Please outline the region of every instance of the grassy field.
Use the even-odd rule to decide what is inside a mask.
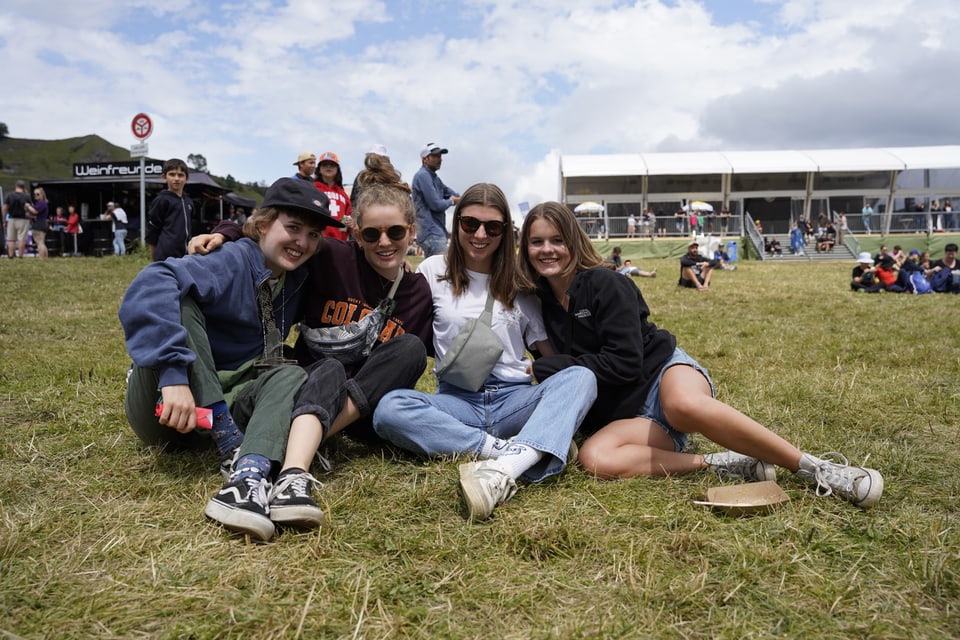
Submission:
[[[838,499],[819,497],[781,469],[780,483],[792,500],[775,513],[738,519],[716,514],[692,502],[722,482],[709,474],[603,483],[574,468],[539,486],[525,486],[485,524],[468,524],[460,513],[455,460],[422,461],[341,441],[329,452],[334,466],[319,497],[329,525],[316,532],[282,531],[270,544],[250,544],[203,519],[203,506],[220,484],[214,456],[164,455],[139,448],[123,414],[124,375],[128,365],[116,312],[123,290],[143,264],[142,257],[0,261],[0,431],[0,638],[746,638],[789,637],[947,638],[960,636],[960,473],[960,296],[856,295],[848,290],[850,263],[743,263],[738,271],[717,273],[713,292],[702,294],[676,287],[677,260],[644,260],[660,277],[638,281],[658,323],[676,333],[682,346],[710,369],[722,399],[759,419],[812,453],[836,450],[883,472],[887,485],[880,506],[866,513]],[[700,452],[715,448],[699,438]]]

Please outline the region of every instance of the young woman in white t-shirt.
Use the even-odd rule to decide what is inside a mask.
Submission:
[[[483,312],[488,293],[495,299],[491,327],[503,344],[504,351],[479,391],[469,391],[440,380],[436,394],[404,389],[391,392],[382,399],[374,414],[374,427],[378,435],[400,447],[423,456],[462,454],[479,458],[460,465],[460,486],[471,520],[489,518],[495,506],[511,498],[517,490],[516,480],[521,476],[535,483],[564,469],[572,437],[597,396],[595,375],[584,367],[570,367],[541,384],[534,384],[530,360],[525,355],[527,347],[550,352],[536,297],[531,295],[531,285],[517,270],[515,241],[509,206],[500,188],[484,183],[471,186],[458,201],[453,218],[453,232],[446,255],[427,258],[417,270],[426,276],[434,302],[434,343],[436,362],[440,362],[465,323]]]

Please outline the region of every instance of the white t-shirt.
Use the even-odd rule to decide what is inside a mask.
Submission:
[[[451,282],[437,280],[446,272],[446,259],[444,255],[436,255],[423,260],[417,271],[425,276],[431,289],[434,311],[434,347],[436,354],[435,362],[440,362],[452,342],[469,319],[478,317],[484,311],[490,275],[467,270],[470,280],[467,291],[459,297],[453,297]],[[531,362],[525,355],[526,347],[547,339],[538,300],[532,295],[518,295],[512,309],[505,308],[498,300],[494,302],[491,327],[503,343],[505,349],[492,373],[498,379],[509,382],[531,382],[533,377],[526,372]]]

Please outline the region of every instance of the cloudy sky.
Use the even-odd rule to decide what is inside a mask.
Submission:
[[[266,183],[293,172],[291,164],[300,150],[338,152],[349,183],[371,144],[382,143],[408,181],[419,166],[418,149],[430,141],[449,147],[440,176],[458,191],[480,180],[499,183],[514,203],[558,198],[557,161],[559,154],[960,144],[960,4],[954,0],[491,0],[163,0],[6,0],[0,18],[1,119],[15,138],[53,139],[95,134],[123,147],[134,143],[129,121],[141,110],[153,118],[150,157],[204,155],[213,174]]]

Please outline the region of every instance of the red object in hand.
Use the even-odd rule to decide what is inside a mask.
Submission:
[[[211,409],[202,407],[196,407],[197,428],[211,429],[213,418]],[[160,418],[163,408],[163,403],[157,403],[155,410],[155,416]]]

